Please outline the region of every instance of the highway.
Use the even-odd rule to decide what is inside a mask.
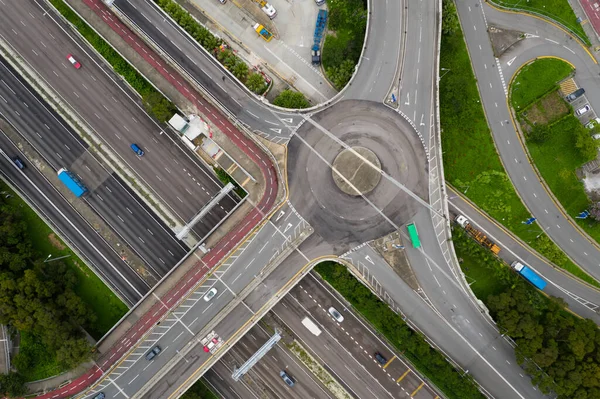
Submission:
[[[220,189],[223,185],[177,141],[159,125],[147,115],[133,95],[121,85],[116,83],[118,79],[80,39],[72,36],[52,12],[46,14],[47,5],[40,6],[33,0],[27,0],[3,13],[1,18],[0,37],[10,44],[13,48],[36,73],[80,119],[85,121],[93,136],[101,140],[107,151],[118,157],[119,163],[135,173],[136,179],[176,217],[179,222],[188,222]],[[199,234],[205,234],[235,206],[236,200],[230,196],[213,209],[206,219],[206,226],[198,225]],[[73,68],[65,58],[71,52],[82,65],[80,71]],[[138,143],[147,154],[139,158],[129,147],[131,143]]]
[[[308,275],[281,301],[271,310],[296,337],[311,354],[317,358],[353,396],[360,398],[403,398],[414,393],[418,388],[418,392],[414,397],[422,399],[429,398],[434,399],[438,394],[427,383],[421,385],[424,381],[401,357],[395,350],[377,336],[372,329],[355,316],[348,304],[338,299],[335,294],[316,277],[313,272]],[[306,316],[318,325],[322,332],[319,336],[313,335],[301,322]],[[340,324],[334,320],[327,311],[332,305],[343,315],[344,319]],[[379,364],[374,357],[375,352],[381,353],[387,360],[385,365]]]
[[[597,312],[600,306],[600,293],[597,288],[592,287],[573,278],[560,269],[551,265],[514,238],[506,229],[484,215],[463,198],[453,191],[449,201],[450,208],[454,214],[464,214],[476,228],[485,232],[488,237],[502,248],[498,255],[509,264],[516,260],[520,260],[541,274],[549,284],[544,291],[550,295],[562,298],[568,305],[570,310],[582,317],[591,319],[600,325],[600,316]]]
[[[97,160],[84,141],[34,94],[32,90],[5,64],[0,61],[0,73],[2,77],[0,87],[0,113],[3,118],[38,152],[45,163],[56,171],[62,167],[66,167],[78,175],[92,192],[82,199],[120,236],[145,264],[156,282],[187,253],[187,248],[177,239],[169,228],[156,218],[153,214],[121,179]],[[146,287],[142,294],[148,291]]]
[[[506,100],[504,85],[508,84],[512,75],[508,72],[500,74],[505,68],[507,61],[499,61],[494,58],[488,37],[480,33],[486,31],[487,24],[495,21],[497,17],[502,19],[498,21],[501,25],[506,26],[507,17],[487,6],[471,7],[471,3],[457,0],[457,7],[479,86],[482,102],[497,148],[509,177],[526,206],[549,237],[576,263],[597,279],[600,279],[600,249],[581,235],[556,205],[545,190],[529,162],[511,119]],[[539,46],[534,50],[529,46],[517,46],[511,53],[511,58],[516,56],[516,50],[522,51],[521,63],[513,63],[513,68],[541,54],[548,56],[555,55],[563,56],[577,66],[577,80],[581,74],[581,83],[586,89],[586,93],[591,92],[589,99],[592,105],[600,110],[600,92],[597,88],[597,67],[593,59],[582,50],[577,43],[567,38],[565,34],[549,24],[531,17],[509,14],[513,25],[507,26],[520,30],[533,28],[531,33],[541,36],[547,44]],[[564,48],[565,44],[558,46],[548,41],[558,37],[560,42],[568,44],[569,51]],[[489,20],[484,18],[484,11]],[[582,61],[587,55],[587,61]],[[591,80],[594,75],[596,81]]]
[[[3,131],[0,135],[0,145],[3,155],[0,159],[0,172],[6,180],[19,189],[21,195],[39,214],[43,215],[45,220],[78,254],[97,275],[129,306],[133,306],[149,288],[138,274],[124,263],[117,252],[95,231],[93,227],[76,212],[67,201],[48,181],[35,167],[28,167],[22,171],[15,166],[10,157],[19,156],[20,152],[7,137]]]
[[[115,8],[133,23],[151,40],[155,48],[160,50],[161,55],[167,57],[190,77],[194,83],[238,120],[256,131],[261,131],[275,137],[288,137],[292,134],[293,130],[303,119],[295,113],[272,109],[266,106],[251,94],[228,72],[194,40],[176,25],[151,1],[140,1],[118,0],[113,3]]]

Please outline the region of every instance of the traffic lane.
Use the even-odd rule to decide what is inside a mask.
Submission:
[[[205,192],[213,193],[218,191],[221,186],[207,170],[191,158],[179,145],[172,142],[171,145],[179,149],[180,165],[175,164],[171,158],[162,156],[163,149],[157,138],[161,137],[162,128],[149,118],[146,113],[111,80],[104,70],[88,57],[83,45],[77,44],[53,23],[42,24],[43,28],[27,29],[27,24],[47,20],[48,14],[43,17],[39,8],[32,4],[28,6],[21,4],[18,10],[12,10],[4,25],[5,36],[11,39],[11,35],[19,38],[10,42],[47,82],[51,83],[67,103],[71,104],[75,111],[81,113],[108,146],[136,171],[142,180],[156,184],[149,184],[156,192],[157,196],[169,199],[168,204],[177,211],[181,210],[183,221],[193,215],[195,210],[208,200],[209,196]],[[148,162],[143,168],[135,168],[137,157],[128,146],[137,140],[146,151]],[[80,71],[67,64],[65,49],[70,49],[84,66]],[[201,180],[205,189],[196,186],[190,177],[185,174],[186,169],[196,172],[194,176]],[[162,188],[158,182],[160,178],[171,181],[168,189]],[[186,188],[193,190],[192,196],[187,192]],[[19,33],[14,35],[12,29]],[[123,100],[115,102],[119,98]]]
[[[450,188],[449,208],[456,214],[463,214],[473,223],[475,227],[483,231],[496,243],[502,248],[498,256],[508,263],[519,260],[530,266],[542,275],[550,283],[545,290],[551,295],[563,298],[571,310],[583,317],[591,319],[600,324],[600,316],[594,311],[600,303],[600,293],[595,289],[583,284],[541,259],[509,234],[506,230],[494,221],[488,218]]]
[[[301,399],[308,398],[331,397],[315,379],[313,375],[291,355],[285,350],[285,345],[280,341],[253,367],[249,371],[244,378],[250,378],[262,382],[262,389],[255,393],[259,395],[267,389],[273,398],[288,397],[293,397]],[[266,331],[259,325],[254,325],[228,353],[241,365],[263,346],[273,334]],[[286,371],[295,382],[293,387],[289,387],[279,375],[282,370]]]
[[[408,3],[408,13],[406,35],[406,47],[403,60],[401,86],[398,102],[400,110],[413,121],[420,133],[424,136],[425,140],[430,140],[430,129],[433,123],[432,110],[435,101],[434,88],[437,48],[437,33],[436,10],[437,2],[420,1]]]
[[[192,231],[201,239],[205,237],[215,228],[228,217],[240,200],[239,200],[235,194],[229,194],[214,205],[210,211],[196,223]],[[197,213],[201,211],[200,209]]]
[[[123,267],[121,257],[98,234],[68,203],[34,166],[29,166],[23,171],[18,170],[12,162],[6,160],[2,156],[0,172],[19,190],[21,195],[44,216],[45,222],[50,225],[76,250],[78,254],[97,275],[129,306],[133,306],[148,291],[149,287],[134,270],[127,265]],[[24,156],[2,132],[0,136],[0,147],[10,156],[18,155],[25,160]],[[53,208],[52,203],[59,209]]]
[[[127,366],[128,368],[119,375],[112,378],[113,383],[119,385],[127,395],[132,396],[137,392],[174,357],[189,358],[179,354],[181,350],[195,340],[196,335],[200,332],[204,324],[191,319],[197,313],[205,320],[210,320],[218,312],[211,302],[226,304],[233,299],[233,295],[227,292],[222,285],[217,284],[214,285],[222,293],[209,302],[204,300],[205,291],[199,293],[196,304],[184,315],[179,311],[175,311],[162,320],[159,325],[155,326],[152,333],[142,342],[138,346],[129,357],[133,361],[137,355],[137,360]],[[146,360],[145,355],[157,345],[163,350],[153,361]],[[202,345],[198,344],[192,352],[192,356],[197,356],[207,359],[211,354],[204,352]]]
[[[203,377],[212,390],[221,398],[233,398],[235,397],[241,399],[259,399],[243,381],[236,383],[231,377],[233,370],[229,368],[223,361],[219,361],[206,372]],[[227,357],[227,353],[224,357]]]
[[[503,338],[491,324],[480,326],[480,314],[476,306],[472,307],[465,294],[456,289],[451,277],[439,281],[453,288],[441,287],[431,277],[434,264],[423,258],[422,253],[417,260],[409,257],[412,265],[416,264],[415,272],[421,271],[425,277],[419,278],[419,283],[425,278],[433,281],[436,288],[431,292],[424,288],[418,293],[408,286],[387,263],[367,245],[346,259],[352,262],[374,288],[381,298],[385,298],[392,308],[406,317],[407,322],[412,328],[425,334],[448,357],[470,372],[485,389],[495,395],[502,397],[515,392],[514,397],[538,397],[533,390],[529,377],[522,375],[519,367],[514,364],[514,351],[503,342]],[[435,233],[429,233],[424,221],[416,219],[422,242],[435,242]],[[372,261],[367,265],[362,261],[366,253]],[[471,342],[470,335],[475,335],[479,338]],[[461,330],[468,330],[467,335]]]
[[[120,209],[131,226],[140,225],[144,227],[133,234],[121,231],[121,236],[136,253],[152,268],[164,271],[154,275],[159,278],[163,275],[187,252],[185,248],[153,215],[151,211],[135,198],[135,194],[130,191],[96,160],[88,150],[88,146],[51,110],[20,80],[7,65],[0,63],[6,72],[0,85],[0,94],[5,101],[0,101],[0,109],[6,118],[55,170],[65,166],[72,172],[78,175],[91,192],[84,198],[97,213],[112,226],[116,226],[115,221],[109,222],[115,210]],[[168,263],[161,266],[155,256],[161,256],[160,250],[163,246],[165,252],[173,253],[174,259],[169,259]],[[108,193],[101,189],[100,197],[93,195],[97,186],[110,186]],[[144,245],[155,241],[155,235],[160,236],[160,245]],[[105,205],[114,208],[108,211],[103,204],[105,199],[109,202]],[[97,204],[96,198],[101,198],[101,203]]]
[[[600,269],[597,261],[600,257],[600,251],[576,230],[564,216],[546,192],[529,162],[515,130],[510,121],[510,115],[506,105],[504,92],[500,90],[502,83],[497,68],[486,68],[486,60],[493,60],[493,54],[489,42],[479,34],[475,34],[476,28],[485,31],[486,23],[482,10],[477,10],[473,12],[460,1],[456,6],[462,23],[474,29],[465,29],[465,38],[471,54],[478,54],[474,58],[473,68],[479,81],[484,82],[480,85],[481,91],[481,96],[488,120],[495,142],[508,174],[526,206],[538,220],[538,224],[545,229],[552,240],[575,262],[596,278],[600,278]],[[500,103],[500,107],[493,106]]]
[[[358,319],[354,315],[352,311],[348,312],[346,306],[334,297],[311,273],[297,285],[290,293],[290,305],[300,306],[312,315],[314,320],[324,327],[331,336],[355,358],[360,360],[360,364],[370,364],[367,368],[373,377],[379,381],[381,385],[395,396],[413,392],[421,385],[424,380],[414,373],[408,373],[409,367],[405,362],[396,356],[394,350],[378,338]],[[329,312],[329,307],[334,307],[344,318],[341,324],[336,321]],[[383,364],[379,363],[374,354],[379,352],[387,361]],[[437,395],[427,386],[425,390],[430,392],[432,398]]]
[[[310,333],[301,322],[306,316],[314,320],[311,315],[303,309],[294,301],[288,301],[287,296],[270,310],[292,333],[299,342],[345,389],[355,397],[362,398],[376,397],[380,398],[395,397],[383,387],[367,367],[371,365],[370,359],[356,359],[327,332],[324,326],[320,325],[322,333],[317,337]]]
[[[251,126],[253,130],[258,130],[268,134],[276,133],[282,136],[288,136],[293,133],[291,128],[301,122],[301,118],[293,114],[270,109],[255,100],[223,68],[220,64],[209,55],[202,48],[167,17],[156,5],[146,1],[141,2],[134,7],[129,1],[117,0],[114,4],[117,9],[129,19],[165,53],[191,76],[199,86],[209,93],[213,98],[245,124]]]
[[[343,98],[360,99],[381,102],[385,97],[392,85],[401,52],[402,33],[407,29],[402,25],[403,1],[375,2],[370,3],[369,28],[364,45],[364,52],[361,64],[351,85],[345,89]]]

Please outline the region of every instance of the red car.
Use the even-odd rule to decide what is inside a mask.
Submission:
[[[67,59],[76,69],[80,69],[81,68],[81,64],[71,55],[73,54],[69,54],[67,55]]]

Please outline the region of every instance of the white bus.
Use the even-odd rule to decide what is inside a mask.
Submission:
[[[318,327],[309,317],[306,317],[302,320],[302,324],[312,333],[316,336],[318,336],[321,334],[321,330]]]

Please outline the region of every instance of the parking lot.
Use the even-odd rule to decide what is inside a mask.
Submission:
[[[205,13],[213,23],[207,22],[207,26],[212,30],[221,30],[220,36],[228,40],[234,49],[254,66],[262,65],[266,73],[271,73],[274,78],[279,78],[303,93],[314,104],[323,102],[333,97],[337,93],[325,79],[319,66],[313,66],[311,62],[311,48],[317,15],[320,8],[326,8],[326,5],[318,7],[314,0],[297,0],[290,2],[283,0],[270,0],[269,2],[277,11],[276,17],[270,21],[257,3],[251,0],[228,0],[224,5],[218,0],[189,0],[195,7]],[[257,21],[273,31],[275,39],[267,42],[255,32],[253,26]]]

